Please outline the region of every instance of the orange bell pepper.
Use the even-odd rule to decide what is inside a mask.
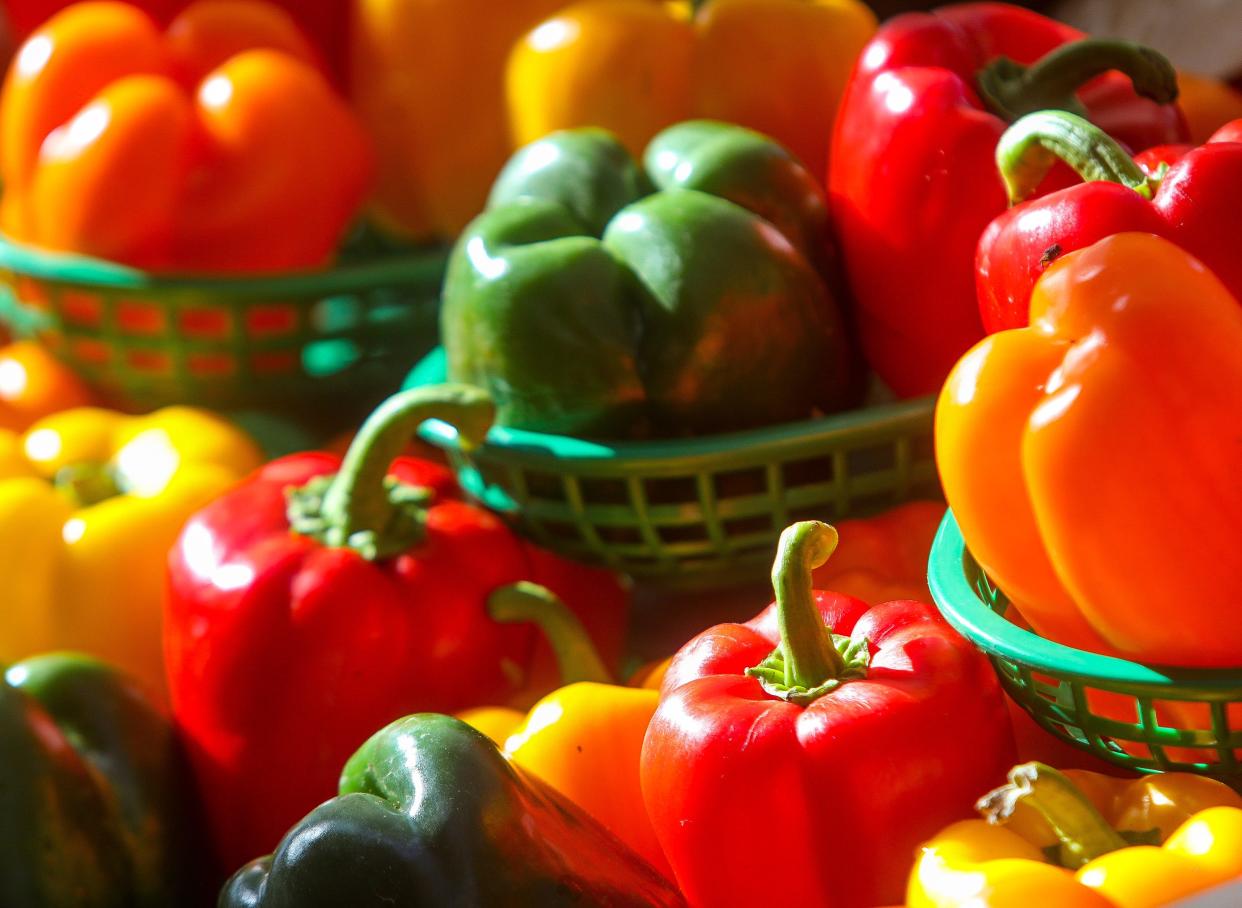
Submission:
[[[615,133],[636,156],[660,130],[684,119],[705,118],[737,123],[771,136],[796,155],[813,174],[824,175],[838,101],[858,54],[876,28],[875,15],[859,0],[709,0],[699,3],[654,3],[649,0],[586,0],[567,7],[529,32],[514,48],[508,70],[509,113],[516,145],[525,145],[557,129],[599,125]]]
[[[0,348],[0,430],[22,432],[39,419],[62,410],[91,405],[94,401],[87,388],[69,367],[61,363],[39,344],[29,341],[19,341]]]
[[[671,880],[671,871],[651,825],[641,794],[639,764],[645,732],[659,702],[659,689],[667,663],[642,672],[638,687],[612,684],[607,669],[592,648],[584,629],[570,611],[545,588],[521,584],[494,593],[487,608],[497,621],[533,621],[541,626],[558,657],[564,685],[541,699],[527,714],[499,706],[464,711],[459,717],[500,744],[513,762],[542,779],[583,809]]]
[[[936,416],[936,454],[943,486],[970,550],[1038,632],[1070,645],[1120,654],[1149,663],[1207,667],[1242,666],[1242,623],[1236,620],[1236,603],[1242,600],[1242,563],[1236,550],[1242,507],[1238,441],[1242,436],[1242,307],[1207,268],[1168,241],[1146,234],[1117,234],[1058,260],[1037,283],[1030,302],[1030,327],[999,332],[983,340],[956,365],[940,396]]]
[[[882,602],[909,599],[925,602],[933,601],[927,583],[927,566],[932,542],[946,509],[942,502],[914,501],[903,504],[873,517],[847,520],[837,525],[840,541],[831,559],[813,572],[815,589],[828,589],[869,602]]]
[[[1178,105],[1186,117],[1190,143],[1194,146],[1206,144],[1214,133],[1226,123],[1242,118],[1242,93],[1225,82],[1209,77],[1183,72],[1178,72]]]
[[[78,4],[56,15],[25,42],[8,72],[0,101],[0,173],[5,187],[0,226],[11,238],[38,246],[104,258],[149,269],[192,272],[269,271],[319,266],[329,259],[365,196],[371,170],[370,151],[360,125],[318,68],[314,52],[285,13],[258,0],[200,0],[175,19],[164,33],[144,12],[123,3],[102,1]]]
[[[564,5],[565,0],[355,0],[351,4],[350,84],[353,102],[375,143],[377,158],[376,216],[390,229],[413,239],[454,237],[484,207],[491,184],[512,151],[504,103],[504,66],[511,46],[529,28]]]

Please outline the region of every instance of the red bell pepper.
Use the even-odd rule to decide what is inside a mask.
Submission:
[[[1083,112],[1132,149],[1186,140],[1182,113],[1170,103],[1177,95],[1174,69],[1154,52],[1126,42],[1084,39],[1080,32],[1029,11],[998,3],[971,3],[897,17],[884,24],[863,52],[841,103],[827,180],[848,277],[858,306],[859,326],[866,358],[883,380],[901,396],[934,393],[958,358],[983,336],[973,289],[973,256],[981,232],[1006,206],[1004,189],[992,163],[996,143],[1008,123],[1033,110],[1060,108]]]
[[[659,841],[689,902],[699,908],[780,903],[801,908],[869,906],[898,902],[917,846],[944,824],[969,815],[979,790],[1003,777],[1014,748],[999,684],[986,659],[946,624],[934,607],[913,601],[894,601],[871,607],[859,599],[812,589],[811,572],[831,555],[838,534],[827,524],[804,521],[783,532],[773,573],[776,602],[749,623],[717,625],[694,638],[675,656],[664,681],[661,702],[646,735],[641,762],[643,796]]]
[[[1048,111],[1026,115],[1007,130],[997,148],[997,164],[1015,206],[988,225],[979,242],[976,261],[978,305],[987,332],[1027,326],[1031,289],[1049,265],[1061,255],[1088,247],[1110,235],[1128,232],[1153,233],[1172,241],[1207,265],[1236,297],[1242,301],[1242,257],[1238,252],[1237,212],[1242,208],[1242,119],[1224,126],[1199,148],[1177,145],[1150,149],[1132,160],[1125,150],[1091,123],[1066,112]],[[1060,159],[1088,181],[1023,203],[1048,167]]]
[[[422,420],[439,416],[457,425],[463,439],[481,440],[493,410],[481,393],[458,385],[404,391],[377,409],[342,459],[323,453],[298,454],[275,461],[189,520],[170,556],[170,592],[165,621],[165,648],[170,694],[176,719],[185,732],[218,847],[231,867],[273,848],[289,825],[334,793],[341,764],[371,733],[403,715],[419,711],[454,712],[473,706],[504,702],[542,671],[534,627],[499,623],[490,619],[486,601],[496,588],[531,579],[554,590],[596,634],[602,652],[617,655],[624,634],[626,595],[604,571],[566,570],[554,559],[532,554],[495,516],[463,501],[434,495],[443,484],[443,467],[397,455]]]

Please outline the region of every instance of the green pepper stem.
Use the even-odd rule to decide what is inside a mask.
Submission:
[[[1123,184],[1150,200],[1154,191],[1154,183],[1119,144],[1095,125],[1076,115],[1063,111],[1047,110],[1025,115],[1006,130],[997,144],[996,161],[1012,205],[1032,195],[1057,160],[1064,161],[1086,181],[1108,181]]]
[[[803,521],[786,528],[780,538],[772,575],[784,661],[786,686],[811,689],[839,676],[844,668],[844,662],[833,643],[831,630],[826,627],[813,597],[812,571],[827,561],[838,545],[838,533],[831,525],[816,521]]]
[[[535,624],[552,647],[557,663],[562,685],[580,682],[611,683],[613,679],[594,647],[582,623],[556,595],[541,585],[526,580],[496,589],[489,597],[486,608],[493,620],[503,623],[516,623],[527,622]]]
[[[494,408],[483,390],[455,383],[409,389],[386,399],[368,418],[347,451],[340,469],[322,491],[313,489],[306,495],[307,502],[291,509],[293,530],[318,537],[328,546],[354,548],[370,559],[384,558],[407,549],[421,537],[422,523],[414,514],[420,514],[425,496],[418,490],[396,486],[385,480],[390,466],[423,422],[436,417],[455,426],[463,448],[481,443],[493,419]],[[294,494],[290,505],[299,505]]]
[[[1160,103],[1172,103],[1178,94],[1176,72],[1168,60],[1153,49],[1132,42],[1102,38],[1086,38],[1059,46],[1029,66],[1023,66],[1006,57],[998,58],[979,72],[977,80],[981,96],[994,113],[1011,122],[1032,111],[1056,109],[1083,113],[1083,108],[1074,93],[1086,83],[1107,71],[1117,70],[1129,77],[1137,94]]]
[[[94,462],[84,462],[64,466],[57,470],[52,481],[53,487],[70,501],[77,509],[94,505],[125,493],[117,471],[109,464]]]
[[[1014,767],[1008,774],[1009,783],[990,792],[977,802],[976,808],[989,823],[998,824],[1009,820],[1019,802],[1032,807],[1044,818],[1060,842],[1063,861],[1070,869],[1077,869],[1101,855],[1127,847],[1129,843],[1112,827],[1073,783],[1060,772],[1042,763],[1031,762]]]

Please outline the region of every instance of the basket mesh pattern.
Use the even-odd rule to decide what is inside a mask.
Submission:
[[[398,266],[346,268],[292,279],[154,280],[120,286],[25,272],[11,265],[0,269],[0,311],[18,333],[34,334],[110,402],[126,408],[147,409],[175,402],[225,409],[252,408],[295,409],[354,400],[365,407],[396,388],[408,367],[434,344],[442,258],[403,271]]]
[[[974,610],[989,610],[998,617],[1009,613],[1009,601],[966,552],[957,533],[957,568],[963,585],[956,592],[969,591],[974,601],[967,603],[936,582],[937,561],[946,557],[942,538],[938,538],[932,557],[932,587],[948,619],[986,652],[1008,694],[1046,731],[1107,761],[1137,772],[1176,771],[1209,775],[1237,785],[1242,779],[1242,671],[1161,669],[1071,649],[1041,638],[1005,619],[993,626],[975,622]]]
[[[940,496],[931,446],[932,402],[928,400],[716,439],[618,447],[614,457],[558,456],[554,446],[490,442],[467,455],[449,444],[451,459],[465,488],[485,503],[511,516],[520,530],[540,544],[570,558],[604,565],[636,577],[689,585],[765,576],[781,531],[792,522],[804,519],[836,520],[871,513],[912,498]]]

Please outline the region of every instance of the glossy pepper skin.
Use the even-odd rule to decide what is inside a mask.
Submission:
[[[1171,101],[1176,95],[1175,73],[1168,64],[1145,49],[1110,41],[1081,43],[1055,57],[1049,54],[1083,37],[1079,32],[1032,12],[1000,3],[967,3],[894,18],[885,24],[863,51],[845,93],[835,130],[828,187],[867,362],[900,397],[935,393],[954,363],[983,333],[974,296],[973,255],[983,228],[1006,208],[1005,192],[992,160],[995,147],[1007,124],[1027,111],[1057,107],[1085,109],[1092,120],[1135,150],[1186,139],[1185,126],[1178,108],[1151,100]],[[1132,76],[1137,95],[1117,72],[1094,78],[1117,66]]]
[[[554,576],[545,578],[515,536],[494,515],[458,500],[437,497],[423,483],[425,462],[398,456],[423,419],[438,416],[453,422],[467,439],[481,439],[490,421],[491,406],[477,390],[458,387],[407,392],[391,399],[372,415],[344,458],[314,453],[294,455],[269,464],[191,518],[169,557],[169,595],[165,626],[165,650],[174,712],[189,742],[219,848],[232,866],[273,848],[283,832],[307,810],[331,795],[338,768],[363,739],[388,722],[415,709],[459,710],[482,703],[503,702],[526,688],[538,650],[532,627],[493,622],[485,608],[493,590],[526,579],[543,580],[579,609],[618,608],[616,592],[602,581],[589,597]]]
[[[688,901],[697,906],[731,906],[763,899],[804,906],[871,906],[896,902],[916,844],[949,820],[967,815],[979,789],[1002,778],[1013,748],[999,686],[985,659],[952,631],[933,607],[908,600],[869,606],[860,600],[811,589],[811,571],[831,553],[837,534],[827,525],[807,521],[785,530],[772,577],[778,601],[748,623],[715,626],[689,642],[672,661],[642,752],[642,790],[658,838]]]
[[[198,906],[210,901],[210,888],[201,871],[211,863],[199,840],[200,824],[183,755],[168,717],[151,701],[143,688],[108,665],[78,654],[59,653],[35,657],[9,666],[0,684],[0,758],[7,780],[0,790],[0,904],[29,908],[166,908],[170,905]]]
[[[374,212],[386,227],[413,240],[454,238],[483,207],[492,181],[513,148],[508,131],[504,94],[504,66],[511,46],[528,29],[565,4],[561,0],[357,0],[350,4],[350,41],[351,99],[375,144],[377,166]]]
[[[508,163],[493,187],[488,209],[461,235],[450,260],[440,322],[450,379],[483,387],[495,399],[501,425],[558,433],[611,438],[724,431],[807,417],[815,405],[834,410],[853,400],[859,391],[853,358],[826,282],[814,265],[827,229],[823,196],[808,172],[771,140],[739,127],[693,120],[657,135],[639,167],[613,136],[595,128],[556,133],[522,149]]]
[[[1237,666],[1242,659],[1242,634],[1230,605],[1242,595],[1242,572],[1233,543],[1242,517],[1242,487],[1237,481],[1236,439],[1242,436],[1242,307],[1217,278],[1195,259],[1166,240],[1147,234],[1117,234],[1058,260],[1037,283],[1030,304],[1031,326],[990,335],[962,359],[946,383],[935,414],[936,456],[944,491],[973,554],[1037,631],[1072,646],[1122,654],[1147,663],[1209,667]]]
[[[1224,126],[1198,149],[1178,146],[1150,149],[1133,161],[1126,151],[1091,124],[1068,113],[1052,111],[1027,115],[1007,130],[997,147],[997,162],[1014,206],[993,221],[980,238],[976,262],[977,289],[981,316],[987,332],[1026,326],[1032,287],[1056,257],[1088,246],[1114,233],[1142,232],[1160,235],[1189,252],[1210,268],[1236,298],[1242,299],[1242,259],[1237,254],[1235,213],[1242,202],[1242,120]],[[1089,181],[1025,202],[1046,169],[1061,159]]]
[[[476,908],[498,905],[626,907],[685,905],[676,890],[622,844],[556,792],[503,757],[492,741],[454,717],[423,713],[398,720],[375,734],[349,759],[340,777],[339,796],[320,806],[290,830],[274,855],[251,863],[238,872],[221,893],[220,908],[337,908],[413,908],[437,904]]]
[[[641,796],[639,764],[643,740],[659,699],[659,683],[615,684],[577,620],[548,589],[529,584],[520,584],[497,591],[488,602],[488,612],[498,621],[534,621],[554,644],[563,685],[538,701],[527,713],[498,707],[482,707],[462,712],[458,717],[494,740],[515,764],[545,782],[584,811],[669,879],[672,873],[656,839]]]
[[[695,4],[653,3],[642,0],[587,0],[563,7],[516,42],[507,67],[508,106],[515,144],[526,145],[553,131],[595,125],[613,131],[630,151],[637,155],[660,130],[680,121],[699,117],[735,123],[774,137],[817,176],[826,172],[828,147],[839,101],[855,58],[876,27],[875,15],[858,0],[712,0]]]
[[[160,634],[163,603],[163,557],[189,516],[262,462],[259,450],[244,433],[213,413],[175,406],[139,418],[97,408],[74,408],[43,418],[21,435],[0,430],[0,568],[7,578],[5,621],[0,631],[0,660],[14,660],[52,649],[79,649],[107,659],[161,692],[165,686]]]
[[[69,367],[61,363],[41,345],[32,341],[18,341],[0,348],[0,429],[16,432],[23,431],[40,418],[62,410],[86,406],[94,402],[87,388]]]
[[[1060,772],[1033,762],[1013,769],[1010,784],[982,798],[978,807],[990,821],[966,820],[950,825],[923,846],[909,882],[906,904],[911,908],[1003,908],[1044,904],[1067,908],[1158,908],[1242,876],[1242,798],[1219,781],[1180,774],[1160,774],[1137,780],[1119,780],[1081,772]]]
[[[54,16],[24,43],[7,74],[0,104],[0,172],[5,187],[0,223],[8,237],[32,245],[107,259],[152,270],[190,272],[257,272],[318,267],[328,261],[370,187],[371,151],[359,123],[319,69],[314,51],[286,14],[263,3],[203,0],[184,11],[163,31],[146,13],[127,4],[105,0],[76,5]]]

